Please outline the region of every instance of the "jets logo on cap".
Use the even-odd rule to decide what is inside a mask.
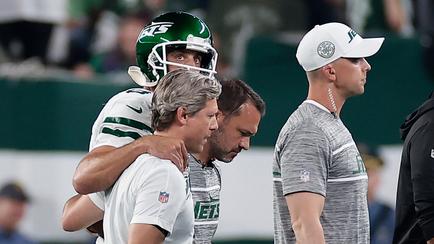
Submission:
[[[351,30],[347,33],[350,39],[348,43],[352,43],[351,42],[357,34],[354,30]]]
[[[317,51],[318,55],[324,58],[328,58],[332,57],[335,52],[335,46],[332,42],[328,41],[322,41],[318,46]]]

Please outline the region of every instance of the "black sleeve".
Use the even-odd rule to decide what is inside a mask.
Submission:
[[[411,141],[410,155],[411,169],[411,173],[414,195],[415,208],[418,218],[420,227],[421,227],[425,240],[429,240],[434,237],[434,122],[431,120],[415,133]],[[426,115],[432,115],[432,113]]]

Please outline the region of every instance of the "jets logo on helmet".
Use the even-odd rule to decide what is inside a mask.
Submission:
[[[140,43],[142,38],[148,36],[152,36],[152,37],[156,34],[162,34],[167,32],[167,30],[174,24],[171,22],[163,22],[159,23],[153,23],[142,30],[139,36],[137,41]]]
[[[138,66],[131,66],[128,71],[132,79],[139,85],[151,87],[156,85],[159,79],[168,72],[168,65],[180,67],[198,71],[210,77],[214,76],[216,73],[217,52],[212,45],[212,35],[207,25],[200,19],[190,14],[183,12],[170,12],[156,17],[149,25],[144,27],[139,36],[136,45],[136,57]],[[171,50],[180,50],[185,49],[199,52],[202,56],[201,67],[196,67],[167,61],[168,48]]]

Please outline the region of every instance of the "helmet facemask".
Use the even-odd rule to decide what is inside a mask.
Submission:
[[[183,12],[170,12],[161,15],[153,20],[150,25],[144,27],[138,38],[136,45],[136,54],[137,66],[131,66],[128,71],[132,79],[138,84],[142,86],[149,87],[155,86],[162,77],[168,72],[169,66],[174,66],[191,70],[195,70],[209,77],[213,77],[216,73],[217,52],[212,46],[212,36],[210,31],[206,24],[198,18],[190,14]],[[195,51],[202,56],[200,67],[197,67],[168,61],[167,56],[172,50],[176,50],[180,51],[184,50]]]
[[[157,85],[159,79],[168,73],[168,67],[169,65],[187,69],[191,70],[195,70],[211,78],[213,78],[217,72],[216,71],[216,67],[217,59],[218,55],[216,51],[211,45],[207,44],[202,44],[194,43],[186,41],[174,41],[157,44],[153,47],[151,53],[148,57],[147,63],[151,67],[152,73],[157,79],[153,81],[147,77],[145,73],[143,75],[146,80],[145,83],[137,81],[130,72],[132,71],[134,72],[137,70],[131,69],[136,66],[131,66],[128,72],[135,82],[143,86],[152,87]],[[168,50],[175,50],[185,50],[184,49],[196,51],[202,55],[201,67],[197,67],[168,61],[167,58]],[[141,68],[136,67],[138,72]]]

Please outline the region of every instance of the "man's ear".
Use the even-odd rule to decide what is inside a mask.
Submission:
[[[181,106],[182,107],[178,107],[176,111],[176,119],[180,124],[185,125],[187,122],[188,115],[187,113],[187,109],[185,107]]]
[[[323,74],[327,79],[331,81],[335,81],[336,79],[336,71],[333,65],[331,64],[327,64],[321,68],[321,70]]]

